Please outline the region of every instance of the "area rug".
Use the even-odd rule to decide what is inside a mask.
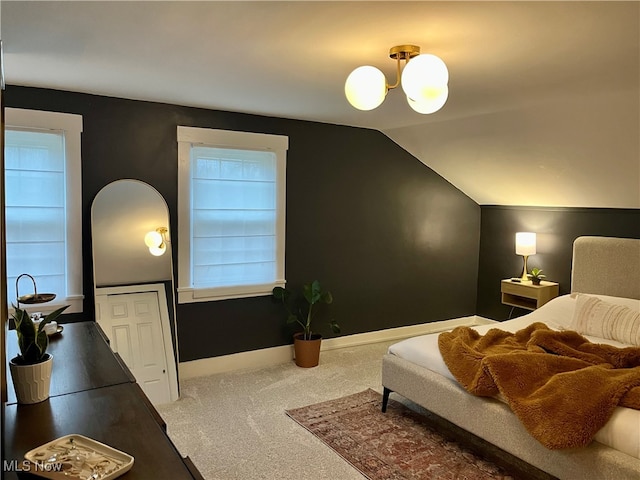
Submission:
[[[504,469],[479,457],[453,441],[448,440],[428,426],[425,418],[397,401],[389,400],[386,414],[381,412],[382,395],[370,389],[365,391],[337,399],[286,411],[287,415],[316,436],[370,480],[383,480],[452,479],[479,480],[484,479],[501,480],[514,479]]]

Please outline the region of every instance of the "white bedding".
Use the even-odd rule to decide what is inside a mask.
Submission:
[[[521,329],[534,322],[541,322],[553,329],[560,330],[568,329],[573,317],[576,301],[575,295],[565,295],[556,298],[529,314],[508,321],[472,327],[482,335],[494,327],[507,331],[514,332]],[[640,459],[640,411],[622,407],[618,407],[608,422],[595,436],[595,440],[634,457]],[[389,347],[389,353],[426,368],[448,378],[455,381],[445,364],[440,354],[438,346],[438,339],[439,333],[435,333],[406,339]],[[640,310],[640,300],[628,299],[598,295],[591,295],[609,303],[619,304],[635,310]],[[596,337],[586,336],[593,343],[603,343],[621,347],[629,346],[615,341]]]

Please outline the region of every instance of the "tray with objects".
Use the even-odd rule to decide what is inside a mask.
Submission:
[[[134,457],[95,440],[78,434],[71,434],[59,438],[33,449],[25,454],[25,458],[29,463],[28,468],[30,472],[42,477],[51,479],[108,480],[114,479],[130,470],[134,462]]]

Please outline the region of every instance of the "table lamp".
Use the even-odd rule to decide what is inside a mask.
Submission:
[[[528,232],[517,232],[515,238],[515,250],[517,255],[522,255],[524,263],[521,279],[521,282],[528,281],[527,272],[528,272],[527,265],[527,259],[529,255],[536,254],[536,233]]]

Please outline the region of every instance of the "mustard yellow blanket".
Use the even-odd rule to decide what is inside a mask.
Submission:
[[[640,409],[640,347],[621,348],[592,343],[575,331],[555,332],[542,323],[535,323],[515,333],[494,329],[483,335],[468,327],[460,327],[439,336],[439,347],[443,358],[451,373],[468,392],[480,396],[493,396],[500,393],[531,435],[547,448],[556,449],[584,446],[591,442],[595,434],[608,420],[617,406]]]

